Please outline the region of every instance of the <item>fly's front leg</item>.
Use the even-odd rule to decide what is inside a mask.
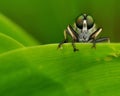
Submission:
[[[74,51],[78,51],[78,49],[76,49],[76,47],[74,43],[78,41],[78,35],[74,30],[71,25],[68,25],[67,29],[64,31],[64,34],[65,40],[58,45],[58,49],[59,48],[63,45],[62,44],[66,43],[67,39],[67,35],[70,35],[72,39],[72,45],[74,49]]]
[[[78,35],[70,25],[68,25],[67,29],[72,38],[72,44],[74,52],[79,51],[76,47],[75,44],[75,42],[78,42]]]
[[[102,28],[97,29],[93,34],[92,33],[89,39],[89,41],[93,43],[93,44],[92,48],[96,48],[96,42],[97,44],[96,38],[100,33],[102,30]]]
[[[93,42],[93,44],[91,48],[95,48],[96,50],[96,40],[94,38],[92,44]]]
[[[67,30],[64,30],[64,38],[65,38],[60,44],[59,42],[58,48],[60,48],[63,44],[68,42],[67,37],[67,33],[68,35]]]
[[[76,48],[75,44],[75,40],[72,40],[73,51],[75,52],[80,50]]]

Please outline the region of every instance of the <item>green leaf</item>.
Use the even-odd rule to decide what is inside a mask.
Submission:
[[[8,51],[13,50],[20,48],[21,48],[25,47],[20,43],[12,38],[4,34],[0,33],[0,53],[3,53]]]
[[[97,44],[97,48],[92,50],[91,45],[92,44],[76,44],[79,49],[79,51],[77,52],[73,52],[72,46],[69,44],[65,44],[62,49],[57,50],[58,45],[54,44],[50,44],[52,45],[48,45],[32,47],[24,48],[12,51],[7,52],[0,55],[0,78],[1,76],[0,83],[0,96],[54,96],[120,96],[120,91],[119,93],[120,85],[120,44]]]
[[[13,38],[21,43],[26,46],[38,45],[37,44],[39,43],[37,41],[27,34],[28,33],[24,31],[26,30],[24,30],[19,27],[18,26],[18,25],[13,23],[11,20],[4,16],[0,13],[0,32],[5,34]]]

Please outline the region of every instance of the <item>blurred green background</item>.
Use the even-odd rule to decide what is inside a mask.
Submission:
[[[118,0],[73,0],[0,0],[0,12],[7,16],[9,18],[17,24],[21,26],[23,28],[32,36],[36,39],[43,44],[52,43],[57,43],[63,40],[63,31],[66,27],[69,24],[73,24],[75,17],[82,13],[86,13],[92,15],[98,27],[103,27],[103,32],[101,35],[101,36],[110,37],[112,42],[118,42],[120,41],[119,34],[120,11],[119,12],[120,7],[119,5],[120,1]]]

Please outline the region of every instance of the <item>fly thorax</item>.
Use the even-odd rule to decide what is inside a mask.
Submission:
[[[82,42],[87,42],[90,36],[91,35],[87,32],[83,32],[79,34],[79,41]]]

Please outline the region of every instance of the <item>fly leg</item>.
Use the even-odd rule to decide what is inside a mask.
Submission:
[[[75,52],[80,50],[78,49],[77,49],[75,44],[75,40],[72,40],[73,51]]]
[[[64,34],[65,40],[58,45],[58,47],[59,49],[62,45],[63,44],[67,42],[67,35],[71,36],[72,40],[72,44],[74,51],[78,51],[78,49],[76,49],[76,47],[74,43],[77,42],[78,42],[78,35],[74,30],[71,25],[68,25],[67,29],[64,31]]]
[[[61,42],[59,43],[58,48],[62,48],[61,47],[63,44],[68,42],[67,37],[67,33],[68,35],[67,30],[64,30],[64,37],[65,39]]]
[[[105,42],[106,40],[109,44],[110,40],[108,37],[104,37],[102,38],[96,39],[95,41],[96,43],[101,42]]]
[[[91,35],[88,42],[92,42],[93,44],[92,48],[96,48],[96,43],[97,43],[96,39],[98,35],[99,35],[102,30],[102,28],[97,29],[92,35],[91,33]]]
[[[93,44],[92,48],[96,48],[96,43],[102,42],[106,42],[110,43],[110,39],[108,37],[104,37],[102,38],[98,38],[100,39],[93,40]]]
[[[106,42],[104,41],[110,42],[110,39],[107,37],[105,37],[97,39],[96,38],[102,30],[102,28],[97,29],[91,36],[90,35],[89,41],[93,43],[93,44],[92,48],[96,48],[96,43],[101,42]]]
[[[70,25],[69,24],[67,28],[72,38],[72,43],[74,53],[75,52],[80,50],[76,48],[75,42],[78,42],[78,35]]]
[[[95,48],[96,50],[96,40],[94,38],[92,44],[93,42],[93,44],[91,48]]]

